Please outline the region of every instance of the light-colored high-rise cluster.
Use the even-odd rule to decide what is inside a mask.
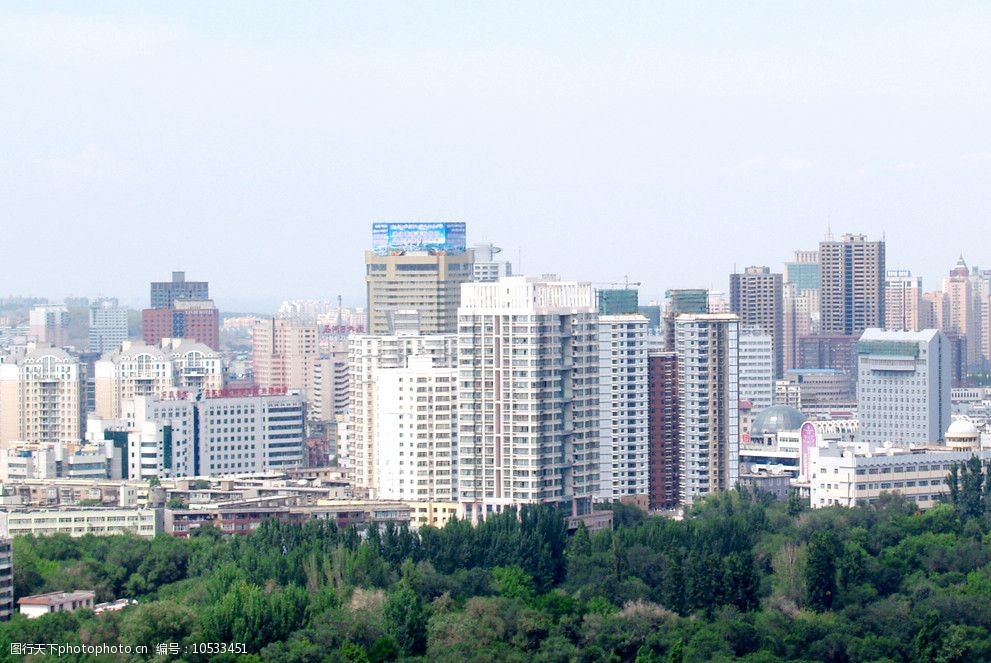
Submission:
[[[120,418],[122,400],[141,396],[151,396],[162,398],[171,393],[184,392],[195,394],[202,391],[213,392],[224,387],[224,368],[221,354],[204,344],[186,339],[164,339],[156,345],[149,345],[139,342],[125,342],[119,349],[104,355],[94,366],[95,390],[95,414],[102,418]]]

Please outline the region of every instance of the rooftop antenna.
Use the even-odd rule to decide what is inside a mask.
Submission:
[[[830,242],[834,241],[833,234],[831,228],[831,220],[827,216],[827,229],[825,237],[825,241]]]
[[[521,246],[518,245],[517,251],[518,255],[517,264],[518,274],[524,274],[522,263],[522,251]]]

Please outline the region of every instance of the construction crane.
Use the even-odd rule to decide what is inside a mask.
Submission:
[[[624,276],[624,282],[592,282],[593,285],[602,285],[609,286],[613,287],[623,285],[624,289],[628,289],[632,286],[640,287],[643,284],[640,282],[630,282],[628,276]]]

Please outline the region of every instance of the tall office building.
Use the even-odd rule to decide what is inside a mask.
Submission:
[[[184,272],[173,272],[173,279],[169,282],[151,282],[151,308],[142,310],[142,337],[145,343],[152,345],[159,343],[163,338],[183,338],[195,340],[206,345],[215,350],[220,349],[219,324],[219,312],[209,297],[208,282],[186,282]]]
[[[474,283],[463,286],[458,321],[459,411],[458,492],[468,518],[477,519],[508,506],[526,503],[549,503],[587,513],[597,486],[598,458],[598,346],[596,302],[591,284],[509,276],[495,283]]]
[[[665,304],[662,321],[664,340],[664,349],[668,351],[675,351],[675,319],[679,314],[688,313],[692,314],[709,313],[709,294],[707,289],[670,289],[665,292]]]
[[[407,356],[405,367],[380,369],[377,378],[378,382],[375,424],[377,498],[386,499],[451,502],[456,500],[457,367],[436,367],[431,356]]]
[[[174,309],[143,309],[142,314],[142,338],[149,346],[159,343],[166,338],[184,338],[200,342],[217,351],[220,347],[219,328],[219,312],[211,300],[177,300]]]
[[[679,446],[680,416],[677,368],[677,357],[675,352],[655,352],[648,354],[649,476],[649,509],[654,510],[671,510],[677,508],[679,501]]]
[[[88,346],[89,351],[100,354],[111,351],[117,348],[128,339],[128,312],[126,308],[120,306],[117,298],[100,298],[91,303],[89,311],[89,323]]]
[[[173,271],[172,280],[167,282],[152,282],[150,288],[150,307],[154,309],[170,309],[175,308],[175,302],[179,300],[209,300],[209,286],[208,282],[185,281],[185,271]]]
[[[814,250],[796,250],[792,261],[784,263],[785,268],[784,277],[785,282],[794,284],[798,293],[808,290],[820,290],[820,282],[819,252]]]
[[[225,380],[222,355],[205,344],[187,339],[164,339],[154,346],[138,342],[125,341],[119,349],[106,354],[94,364],[95,415],[105,419],[121,418],[122,401],[142,396],[165,398],[172,392],[212,393],[223,389]]]
[[[476,282],[493,282],[503,277],[512,275],[512,266],[510,262],[497,260],[496,256],[503,250],[491,244],[479,244],[473,246],[474,261],[472,267],[472,280]]]
[[[46,443],[77,443],[82,439],[83,397],[79,360],[62,349],[45,346],[27,350],[4,358],[0,366],[0,444],[18,441],[41,444]]]
[[[56,305],[46,304],[34,307],[29,312],[30,335],[29,339],[41,345],[49,345],[55,348],[59,348],[68,344],[69,315],[67,307],[62,304]]]
[[[754,413],[772,407],[774,399],[774,364],[775,358],[773,337],[757,327],[745,327],[740,330],[738,343],[739,365],[739,397],[750,401]]]
[[[944,321],[943,330],[964,337],[966,341],[967,363],[968,369],[975,370],[979,368],[981,354],[979,325],[980,311],[969,269],[961,255],[955,266],[944,280],[944,291],[946,295],[949,319]]]
[[[821,294],[820,333],[824,335],[843,335],[857,337],[867,328],[881,328],[885,322],[884,299],[885,275],[885,241],[868,241],[864,235],[846,234],[838,241],[828,240],[821,242],[819,252],[821,283],[820,290]]]
[[[935,443],[941,440],[950,424],[950,391],[951,385],[950,348],[943,333],[933,329],[918,332],[869,329],[864,332],[857,345],[859,373],[858,394],[859,441],[877,445],[888,441],[898,445]]]
[[[398,332],[391,325],[390,313],[402,309],[413,309],[419,313],[420,331],[425,334],[455,333],[457,325],[457,314],[461,293],[461,284],[471,282],[473,275],[474,252],[465,248],[465,223],[375,223],[373,227],[373,250],[365,252],[368,320],[368,333],[375,335],[385,335]]]
[[[347,461],[354,470],[354,487],[359,494],[376,496],[379,485],[377,471],[379,466],[378,451],[376,445],[377,406],[381,385],[378,378],[381,370],[404,368],[407,364],[407,358],[414,355],[430,357],[434,366],[438,368],[450,368],[455,366],[457,361],[457,339],[454,334],[436,335],[419,335],[412,334],[384,336],[356,335],[349,339],[348,360],[350,409],[349,447]]]
[[[598,500],[610,501],[640,496],[646,505],[649,488],[648,374],[647,363],[647,338],[648,320],[643,316],[635,313],[623,315],[600,315],[598,319],[599,367],[599,479]]]
[[[892,330],[917,331],[922,330],[923,297],[921,277],[911,275],[910,270],[889,270],[886,275],[885,288],[885,329]]]
[[[682,314],[675,319],[675,340],[678,368],[678,389],[680,402],[679,461],[679,501],[686,506],[713,492],[731,489],[736,485],[739,473],[739,426],[738,349],[739,318],[732,314]]]
[[[775,379],[783,375],[784,334],[782,288],[782,275],[771,273],[769,267],[747,267],[744,273],[730,274],[730,302],[731,312],[739,316],[741,325],[750,328],[757,328],[773,338],[773,369]]]
[[[796,250],[794,254],[793,260],[785,263],[782,294],[783,322],[782,345],[782,368],[786,370],[798,366],[799,354],[799,341],[801,337],[818,333],[820,316],[821,280],[819,261],[819,250]]]

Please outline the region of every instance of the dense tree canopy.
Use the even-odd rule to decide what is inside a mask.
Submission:
[[[781,505],[756,492],[736,491],[710,496],[678,520],[651,517],[617,504],[615,530],[591,533],[582,526],[569,538],[562,515],[547,507],[497,514],[475,528],[456,519],[440,529],[411,530],[390,526],[365,532],[317,521],[302,526],[267,521],[252,535],[225,539],[207,528],[189,539],[115,537],[25,537],[14,540],[16,594],[94,587],[100,601],[126,597],[140,602],[122,611],[96,616],[89,610],[0,624],[0,660],[23,660],[10,654],[10,643],[122,644],[153,646],[159,643],[242,643],[247,654],[183,653],[155,660],[281,662],[429,660],[434,661],[938,661],[991,660],[991,522],[985,468],[969,462],[951,477],[949,501],[921,514],[910,501],[890,495],[871,506],[810,511],[793,501]],[[69,657],[73,661],[146,660],[140,656]]]

